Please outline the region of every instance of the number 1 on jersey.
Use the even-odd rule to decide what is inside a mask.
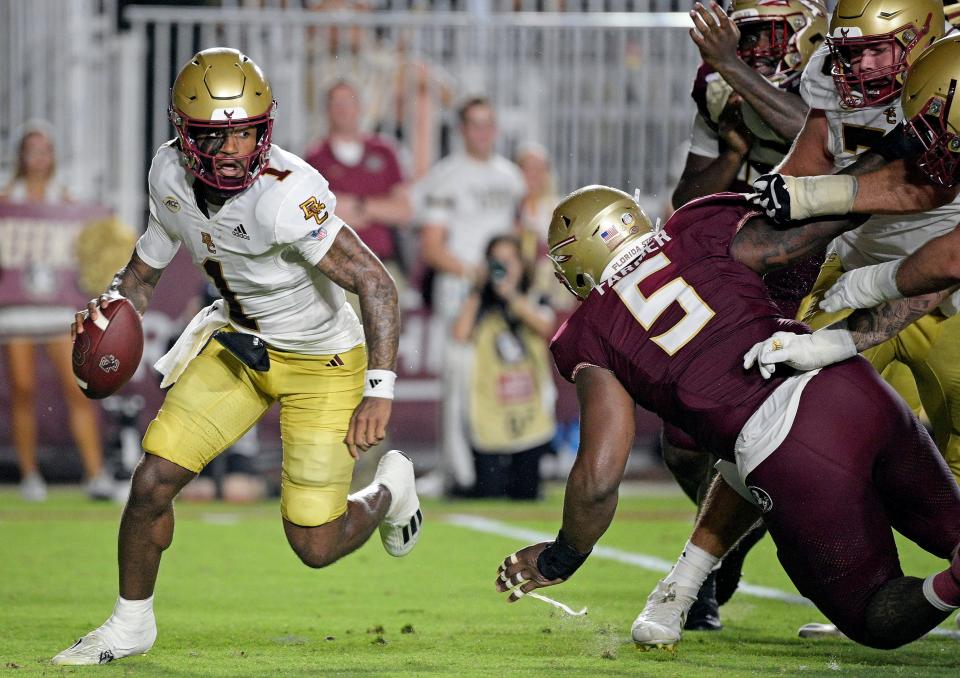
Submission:
[[[667,282],[648,297],[644,296],[640,290],[640,282],[669,265],[670,261],[665,254],[660,253],[643,262],[614,287],[621,300],[640,324],[648,330],[673,302],[678,302],[685,312],[684,316],[668,330],[652,338],[652,341],[662,348],[668,355],[673,355],[693,338],[716,313],[697,295],[696,291],[680,277]]]
[[[231,321],[242,327],[259,332],[259,327],[256,320],[246,315],[235,294],[229,287],[223,275],[222,266],[219,261],[212,259],[205,259],[202,265],[203,269],[210,277],[228,306]]]

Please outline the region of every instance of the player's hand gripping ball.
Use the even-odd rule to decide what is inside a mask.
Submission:
[[[143,330],[139,314],[129,300],[122,298],[109,299],[107,307],[96,306],[94,312],[88,312],[81,322],[75,323],[72,359],[73,371],[78,384],[85,395],[93,399],[101,399],[113,394],[129,381],[135,372],[141,360],[144,342]]]

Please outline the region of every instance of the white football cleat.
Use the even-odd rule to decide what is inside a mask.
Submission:
[[[697,597],[697,589],[690,587],[681,587],[674,581],[668,583],[661,579],[649,597],[643,610],[634,622],[632,628],[632,637],[637,648],[644,651],[654,648],[673,650],[680,641],[687,614]]]
[[[838,638],[843,639],[847,638],[835,625],[828,623],[808,623],[798,629],[798,637],[807,639]]]
[[[374,480],[388,489],[391,494],[391,504],[378,529],[385,549],[391,556],[400,557],[410,552],[419,540],[423,520],[415,485],[414,467],[410,459],[398,450],[391,450],[380,459]]]
[[[125,657],[144,654],[151,649],[156,639],[157,632],[154,624],[140,639],[130,644],[114,642],[108,639],[114,635],[103,626],[84,636],[73,645],[52,658],[52,663],[56,665],[93,665],[104,664]]]

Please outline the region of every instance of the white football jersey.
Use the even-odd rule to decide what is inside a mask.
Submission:
[[[147,229],[136,245],[137,255],[153,268],[165,268],[183,243],[197,266],[214,282],[228,306],[232,327],[257,336],[276,349],[305,354],[321,355],[346,351],[364,342],[362,327],[351,306],[345,302],[345,292],[315,268],[330,248],[340,230],[349,227],[334,214],[336,200],[323,176],[300,158],[274,145],[271,150],[269,167],[252,186],[227,200],[217,213],[208,218],[197,205],[190,174],[181,164],[175,141],[162,145],[154,158],[149,175],[150,216]]]
[[[828,123],[827,151],[834,157],[834,163],[837,170],[847,167],[901,121],[902,115],[899,99],[885,106],[846,109],[842,107],[829,69],[830,60],[829,49],[822,45],[815,53],[802,74],[801,95],[809,107],[824,110]],[[858,228],[838,236],[830,245],[838,254],[845,271],[906,257],[929,240],[953,230],[960,220],[960,196],[954,202],[926,212],[906,215],[878,215],[871,218]]]

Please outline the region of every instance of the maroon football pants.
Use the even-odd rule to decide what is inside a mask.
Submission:
[[[903,576],[893,536],[894,529],[931,553],[949,560],[960,539],[960,490],[927,432],[895,393],[880,378],[868,362],[859,357],[825,369],[806,385],[791,432],[780,447],[747,476],[746,485],[770,498],[764,519],[778,550],[778,558],[799,591],[811,600],[837,627],[854,640],[870,644],[865,624],[865,611],[870,598],[886,581]]]

